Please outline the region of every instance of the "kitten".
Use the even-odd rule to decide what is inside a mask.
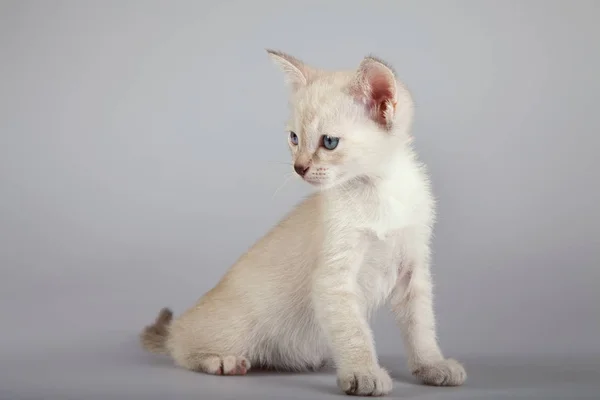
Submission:
[[[461,385],[466,379],[465,370],[457,361],[443,357],[436,338],[430,269],[430,239],[435,216],[429,181],[423,165],[418,161],[410,143],[413,103],[411,95],[388,64],[372,56],[365,57],[356,70],[328,71],[314,68],[285,53],[268,50],[270,57],[283,71],[290,90],[291,115],[287,127],[289,145],[296,173],[319,190],[302,202],[233,265],[218,284],[201,298],[196,305],[173,321],[171,310],[163,309],[154,324],[147,327],[141,335],[142,344],[149,351],[169,354],[177,365],[191,370],[220,375],[246,374],[251,367],[297,370],[316,370],[331,358],[336,365],[338,387],[347,394],[376,396],[389,393],[393,383],[386,370],[379,365],[368,320],[373,311],[384,302],[388,303],[397,318],[412,373],[425,384],[444,386]]]

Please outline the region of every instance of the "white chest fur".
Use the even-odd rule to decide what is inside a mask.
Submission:
[[[373,309],[388,297],[394,286],[403,264],[407,242],[411,241],[409,236],[417,228],[430,225],[433,216],[431,195],[428,190],[427,182],[416,168],[403,168],[392,178],[377,182],[363,182],[350,190],[346,189],[331,193],[328,197],[327,210],[330,218],[358,233],[365,250],[364,257],[357,278],[358,288],[368,309]]]
[[[402,181],[391,180],[370,185],[358,185],[351,190],[341,189],[331,192],[327,197],[327,212],[329,218],[334,219],[347,226],[374,235],[380,240],[384,240],[407,227],[427,223],[429,216],[429,196],[423,183],[412,177],[404,177]]]

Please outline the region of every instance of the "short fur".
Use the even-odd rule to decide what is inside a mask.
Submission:
[[[270,58],[283,69],[290,88],[291,115],[286,129],[298,135],[298,144],[289,143],[294,164],[308,170],[302,178],[319,189],[303,201],[235,263],[216,286],[202,297],[196,305],[171,322],[171,312],[163,309],[156,322],[141,333],[142,345],[150,351],[168,353],[180,367],[215,374],[245,374],[252,366],[299,371],[317,369],[331,358],[336,366],[339,386],[346,394],[375,396],[389,393],[393,381],[378,362],[368,318],[380,304],[388,303],[399,322],[411,372],[423,383],[434,385],[461,385],[467,375],[459,362],[444,358],[437,343],[430,271],[430,239],[435,218],[434,203],[427,174],[411,147],[410,132],[413,116],[413,99],[390,66],[374,56],[365,57],[356,70],[326,71],[314,68],[285,53],[269,50]],[[323,135],[340,137],[338,147],[333,150],[322,148]]]

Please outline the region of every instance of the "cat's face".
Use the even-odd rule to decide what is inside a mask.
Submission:
[[[287,124],[287,139],[290,149],[295,172],[307,182],[321,189],[328,188],[361,177],[375,177],[383,174],[398,149],[405,143],[412,118],[412,101],[406,89],[398,83],[392,70],[380,61],[370,57],[364,59],[357,71],[324,72],[307,66],[291,56],[277,52],[270,52],[271,56],[284,70],[292,91],[290,99],[291,114]]]

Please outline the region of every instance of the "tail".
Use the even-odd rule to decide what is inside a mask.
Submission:
[[[173,314],[171,310],[167,308],[163,308],[159,313],[153,325],[148,325],[140,335],[141,344],[144,349],[153,353],[162,354],[167,353],[166,342],[168,335],[168,328],[173,318]]]

